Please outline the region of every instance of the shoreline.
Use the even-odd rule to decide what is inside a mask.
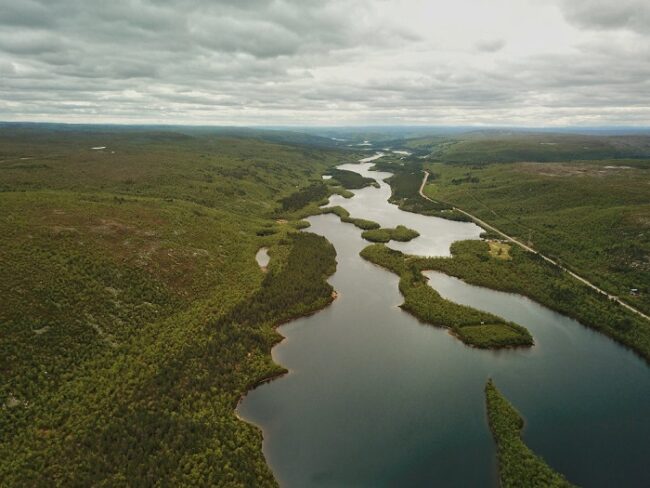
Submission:
[[[235,401],[233,409],[235,417],[240,421],[250,425],[262,433],[262,443],[265,439],[265,431],[263,427],[243,417],[238,411],[239,407],[249,393],[261,386],[279,379],[291,373],[291,370],[276,362],[273,356],[273,349],[278,345],[287,339],[278,329],[300,319],[312,316],[332,305],[341,295],[332,286],[332,291],[323,305],[314,309],[276,323],[271,326],[273,330],[277,333],[277,339],[271,346],[268,352],[272,362],[281,369],[264,377],[260,378],[246,386],[243,391]],[[277,481],[277,476],[271,467],[267,460],[267,465]],[[327,277],[327,282],[336,273],[336,269],[331,275]],[[266,459],[264,452],[264,446],[262,445],[262,453]]]

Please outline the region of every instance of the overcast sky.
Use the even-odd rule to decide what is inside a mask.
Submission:
[[[0,0],[0,120],[95,122],[301,125],[408,124],[460,125],[477,124],[546,126],[583,125],[650,125],[650,0],[127,0]]]

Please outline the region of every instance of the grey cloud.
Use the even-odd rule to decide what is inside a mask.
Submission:
[[[22,55],[37,55],[45,53],[51,53],[60,51],[64,48],[64,44],[61,40],[51,33],[45,32],[17,32],[10,30],[6,32],[0,32],[0,50],[10,53]]]
[[[234,0],[118,0],[98,2],[75,0],[0,0],[0,8],[9,12],[0,19],[0,119],[20,118],[107,121],[153,121],[219,123],[327,123],[352,121],[382,123],[416,122],[455,123],[500,123],[523,120],[524,113],[561,116],[610,117],[612,121],[624,118],[650,120],[650,50],[607,42],[578,45],[573,52],[530,56],[509,60],[483,54],[499,52],[506,41],[491,37],[474,44],[474,51],[460,53],[488,63],[474,66],[461,61],[437,59],[427,51],[418,34],[394,22],[377,20],[377,0]],[[564,5],[566,14],[576,25],[606,28],[578,8]],[[612,26],[635,29],[623,14]]]
[[[491,53],[499,51],[505,47],[506,43],[503,39],[488,39],[477,42],[475,46],[478,51]]]
[[[650,35],[650,2],[644,0],[562,0],[562,7],[567,20],[581,27],[596,29],[628,29],[644,35]]]
[[[48,11],[46,6],[34,0],[22,0],[18,1],[12,0],[0,0],[0,24],[12,26],[39,27],[50,26],[53,20]]]

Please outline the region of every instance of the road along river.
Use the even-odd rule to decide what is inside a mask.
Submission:
[[[359,229],[330,215],[310,217],[312,227],[306,230],[325,236],[337,249],[338,268],[330,281],[340,296],[332,305],[314,315],[291,322],[278,330],[287,338],[273,349],[273,359],[291,372],[248,393],[238,408],[239,415],[264,430],[264,455],[282,487],[415,486],[468,487],[497,486],[495,451],[485,418],[483,387],[488,377],[493,377],[498,386],[526,419],[524,441],[573,483],[586,487],[650,487],[650,369],[640,358],[611,340],[524,297],[476,287],[439,273],[429,272],[430,284],[445,298],[491,312],[527,327],[535,338],[535,346],[528,350],[487,351],[468,348],[442,329],[423,324],[397,307],[403,301],[398,289],[398,277],[363,260],[357,253],[367,245]],[[385,226],[407,225],[422,235],[409,243],[390,243],[391,247],[419,255],[449,255],[449,246],[454,240],[478,238],[481,229],[475,225],[404,212],[387,202],[391,190],[382,180],[390,174],[371,171],[372,162],[340,166],[377,179],[381,187],[358,190],[349,201],[335,195],[330,202],[348,209],[352,216],[374,220]]]

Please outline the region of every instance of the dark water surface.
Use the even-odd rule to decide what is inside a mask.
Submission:
[[[495,450],[485,419],[483,387],[489,376],[526,418],[525,442],[573,482],[586,487],[650,487],[650,369],[632,353],[603,336],[523,297],[472,286],[440,273],[428,272],[431,285],[448,299],[494,313],[528,327],[537,342],[533,349],[494,352],[470,349],[441,329],[425,325],[396,307],[402,302],[397,276],[360,259],[358,252],[369,243],[360,238],[360,230],[330,214],[309,218],[313,226],[307,230],[324,236],[336,246],[338,267],[330,282],[341,295],[331,306],[310,317],[299,319],[279,329],[286,339],[273,349],[274,360],[291,370],[288,375],[251,391],[238,408],[239,415],[264,429],[264,456],[283,487],[416,486],[464,487],[496,486]],[[368,218],[390,226],[404,224],[423,234],[412,242],[391,246],[413,254],[447,255],[451,241],[478,237],[480,229],[472,224],[452,222],[403,212],[386,202],[391,190],[383,183],[380,189],[365,188],[349,200],[332,197],[332,203],[344,206],[355,217]],[[389,174],[366,171],[371,164],[342,166],[381,179]]]

